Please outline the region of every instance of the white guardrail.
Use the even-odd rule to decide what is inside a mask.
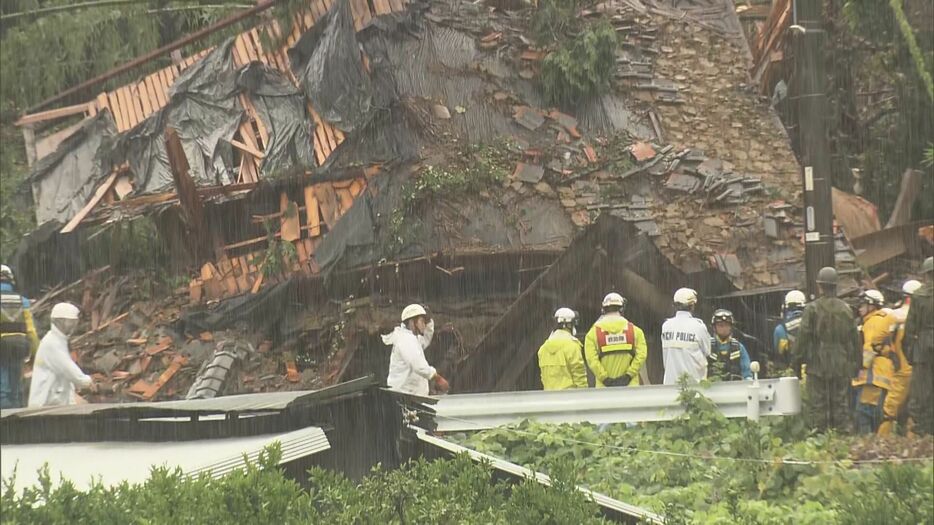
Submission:
[[[652,385],[632,387],[573,389],[558,391],[528,391],[476,394],[443,395],[435,406],[437,431],[448,432],[488,429],[529,419],[551,423],[570,423],[589,422],[595,424],[671,420],[682,414],[683,410],[678,400],[681,388],[676,385]],[[761,416],[785,416],[801,413],[801,401],[798,377],[783,377],[774,379],[721,382],[711,384],[708,388],[695,387],[715,404],[727,418],[745,417],[756,421]]]

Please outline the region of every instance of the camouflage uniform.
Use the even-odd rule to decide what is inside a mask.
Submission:
[[[911,305],[905,326],[905,340],[906,356],[913,366],[909,399],[909,413],[915,424],[914,432],[921,434],[934,434],[934,335],[934,285],[930,281],[912,295]]]
[[[817,429],[824,430],[831,428],[844,431],[850,430],[851,416],[849,398],[851,378],[855,376],[861,365],[859,338],[852,311],[846,303],[836,297],[822,297],[807,305],[803,315],[796,347],[797,358],[807,365],[806,400],[805,413],[810,423]]]

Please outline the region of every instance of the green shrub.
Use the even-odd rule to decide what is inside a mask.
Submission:
[[[544,58],[540,76],[543,93],[550,103],[564,105],[573,105],[588,97],[603,93],[609,86],[615,70],[616,62],[617,36],[613,28],[607,21],[603,20],[587,29],[574,38],[568,40],[557,49]]]
[[[531,480],[514,485],[493,480],[491,468],[462,456],[449,460],[412,462],[397,470],[377,470],[358,484],[330,471],[313,467],[309,472],[309,490],[283,476],[277,466],[281,453],[276,445],[260,456],[259,461],[220,479],[204,477],[189,480],[178,470],[154,469],[146,482],[107,488],[97,483],[84,492],[66,480],[54,485],[46,469],[42,474],[39,486],[15,493],[11,480],[5,480],[0,502],[0,520],[5,524],[193,523],[358,524],[449,523],[524,524],[603,523],[598,507],[579,493],[570,480],[562,475],[555,476],[553,488],[546,488]]]

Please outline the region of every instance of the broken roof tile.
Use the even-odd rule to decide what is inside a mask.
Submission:
[[[648,142],[639,142],[630,146],[630,150],[636,161],[641,162],[654,158],[656,154],[655,150]]]
[[[514,118],[517,123],[528,129],[533,131],[539,128],[544,123],[545,119],[544,115],[539,110],[526,106],[519,106],[515,108]]]
[[[520,181],[532,184],[536,184],[541,181],[544,175],[544,169],[538,165],[519,162],[516,166],[513,177]]]

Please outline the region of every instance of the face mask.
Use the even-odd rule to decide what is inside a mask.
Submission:
[[[55,325],[66,337],[71,335],[75,330],[77,326],[78,320],[76,319],[54,319],[53,322]]]

